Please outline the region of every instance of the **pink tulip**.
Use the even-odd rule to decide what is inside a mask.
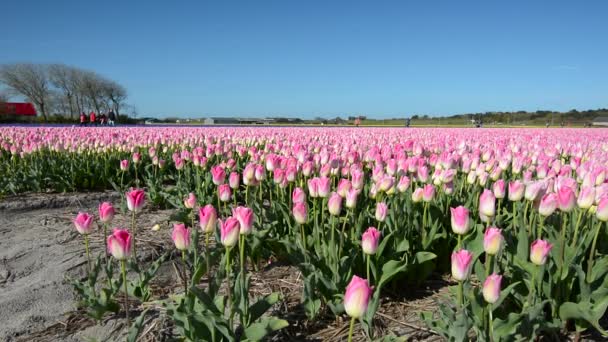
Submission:
[[[215,208],[210,204],[208,204],[203,207],[199,209],[199,217],[201,230],[205,233],[210,233],[214,232],[216,226],[217,220],[217,212]]]
[[[381,234],[375,227],[370,227],[362,234],[362,249],[365,254],[369,255],[373,255],[376,253],[378,246]]]
[[[595,200],[595,188],[591,186],[583,186],[580,191],[579,195],[577,199],[577,204],[579,208],[584,209],[589,209],[593,204]]]
[[[138,212],[142,210],[142,209],[145,204],[145,194],[144,190],[140,189],[134,189],[126,193],[127,206],[130,211]]]
[[[387,216],[388,208],[387,204],[383,202],[378,202],[376,206],[375,215],[375,219],[379,222],[383,222],[385,221]]]
[[[553,193],[549,193],[544,195],[541,199],[538,210],[539,210],[539,214],[546,217],[551,215],[556,210],[558,203],[558,198],[557,194]]]
[[[355,170],[351,172],[351,179],[352,187],[355,189],[359,190],[363,188],[364,182],[364,173],[359,170]]]
[[[255,180],[255,168],[256,170],[255,164],[251,163],[250,163],[248,164],[247,164],[243,171],[243,181],[245,185],[246,185]]]
[[[193,193],[189,193],[188,197],[184,200],[184,206],[189,209],[193,209],[196,205],[197,204],[197,200],[195,194]]]
[[[605,195],[605,196],[601,198],[597,206],[596,215],[597,219],[604,222],[608,221],[608,196]]]
[[[397,190],[401,193],[405,192],[409,187],[410,183],[410,179],[406,176],[402,176],[399,181],[397,185]]]
[[[279,184],[282,183],[285,178],[285,172],[283,169],[277,168],[273,170],[273,181],[275,184]]]
[[[115,210],[112,204],[108,202],[104,202],[99,205],[98,212],[100,221],[103,223],[108,223],[112,221],[114,217],[115,213]]]
[[[266,180],[266,172],[263,166],[261,165],[257,165],[255,169],[254,176],[256,180],[257,181],[259,182],[264,180],[265,178]]]
[[[388,192],[393,187],[394,183],[394,178],[390,176],[383,176],[379,181],[377,185],[379,191],[386,192]]]
[[[451,266],[452,276],[455,280],[459,281],[463,281],[467,280],[469,275],[472,264],[473,258],[473,254],[467,250],[463,249],[457,252],[453,252],[451,256]]]
[[[312,174],[313,170],[313,165],[309,160],[302,165],[302,173],[305,177],[309,177]]]
[[[305,224],[307,221],[307,207],[305,203],[301,202],[294,202],[294,203],[292,211],[295,221],[299,224]]]
[[[491,218],[495,216],[495,198],[493,193],[489,189],[485,189],[481,195],[479,201],[479,210],[480,216],[484,222],[489,222]]]
[[[451,223],[452,231],[457,234],[462,235],[467,234],[471,227],[471,220],[469,214],[469,210],[463,206],[459,206],[455,208],[450,208],[451,214]]]
[[[220,165],[216,165],[211,168],[212,180],[212,182],[216,185],[220,185],[224,183],[225,177],[226,176],[224,168]]]
[[[310,197],[313,198],[319,197],[319,179],[317,178],[313,178],[308,180],[308,188]]]
[[[423,189],[421,188],[416,188],[412,193],[412,201],[415,203],[421,202],[423,197]]]
[[[239,173],[235,172],[231,172],[229,176],[229,185],[231,189],[238,189],[240,184],[240,178]]]
[[[565,186],[561,186],[557,192],[558,206],[561,212],[569,212],[573,210],[576,204],[576,196],[574,192],[571,187]]]
[[[140,153],[136,152],[134,154],[133,152],[132,159],[134,164],[138,164],[140,162],[141,158],[141,157]]]
[[[344,307],[346,312],[350,317],[357,318],[361,318],[366,313],[372,293],[372,288],[369,286],[368,281],[355,275],[347,287],[344,297]]]
[[[230,201],[231,197],[231,189],[229,185],[227,184],[222,184],[218,186],[218,194],[220,201],[225,202],[226,202]]]
[[[115,228],[112,234],[107,237],[107,244],[109,253],[116,259],[121,261],[129,258],[131,254],[132,248],[132,241],[130,233],[125,229]]]
[[[494,227],[490,227],[486,229],[483,242],[484,250],[488,255],[495,255],[499,253],[502,247],[504,242],[504,238],[502,234],[500,229]]]
[[[347,179],[341,179],[339,183],[338,184],[337,192],[341,197],[345,198],[347,194],[351,188],[351,182]]]
[[[488,276],[484,282],[482,292],[484,298],[487,303],[493,304],[497,302],[500,297],[502,276],[494,273]]]
[[[347,192],[345,200],[345,207],[349,209],[352,209],[356,207],[357,203],[358,194],[358,190],[352,188]]]
[[[92,225],[94,218],[93,216],[83,212],[79,212],[73,222],[78,232],[83,235],[87,235],[91,233],[93,231],[93,227]]]
[[[547,241],[543,240],[535,240],[531,245],[530,255],[530,259],[533,264],[541,266],[545,264],[548,255],[552,249],[553,245]]]
[[[301,188],[297,187],[293,190],[292,197],[292,201],[294,204],[297,203],[305,203],[306,201],[306,195],[304,191]]]
[[[252,209],[247,207],[239,206],[232,210],[233,217],[234,217],[238,220],[240,227],[240,234],[245,235],[250,234],[252,230],[255,217]]]
[[[240,224],[238,220],[233,217],[228,217],[225,221],[219,220],[220,226],[220,240],[223,245],[228,248],[234,247],[237,244],[240,232]]]
[[[435,187],[431,184],[426,184],[423,189],[422,198],[422,200],[426,202],[430,202],[432,201],[435,194]]]
[[[120,163],[120,170],[123,171],[127,171],[129,168],[129,161],[127,160],[121,160]]]
[[[513,202],[515,202],[519,201],[523,198],[525,189],[525,184],[518,180],[516,180],[512,182],[509,182],[508,189],[508,199]]]
[[[330,214],[334,216],[339,216],[342,208],[342,199],[337,193],[333,192],[332,192],[330,197],[328,201],[328,209]]]
[[[506,192],[505,188],[505,184],[504,180],[500,179],[494,183],[492,187],[493,193],[496,199],[503,199],[505,196],[505,192]]]
[[[325,198],[329,196],[331,184],[331,179],[326,177],[322,177],[318,179],[318,197]]]
[[[174,224],[172,235],[172,239],[174,243],[176,248],[181,251],[184,251],[188,249],[190,245],[190,230],[183,224]]]
[[[542,191],[542,183],[540,182],[530,182],[526,187],[524,197],[529,201],[535,201],[540,195]]]
[[[176,170],[182,170],[184,168],[185,164],[184,160],[183,159],[178,157],[178,158],[175,159],[174,162]]]

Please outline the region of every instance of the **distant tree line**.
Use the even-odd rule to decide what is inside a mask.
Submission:
[[[448,119],[461,119],[466,120],[473,119],[478,120],[480,119],[487,123],[496,122],[507,124],[511,124],[530,121],[537,122],[545,122],[555,124],[575,122],[589,122],[598,117],[604,117],[608,116],[608,109],[603,108],[589,110],[579,111],[575,109],[565,112],[544,110],[540,110],[533,112],[522,111],[506,112],[501,112],[468,113],[449,116]]]
[[[66,115],[75,120],[79,113],[93,111],[97,113],[113,111],[118,115],[126,107],[127,92],[125,88],[117,82],[100,75],[92,71],[62,64],[45,64],[18,63],[0,65],[0,83],[6,87],[4,95],[0,97],[0,101],[8,101],[8,95],[21,95],[34,105],[41,116],[46,122],[50,115]]]

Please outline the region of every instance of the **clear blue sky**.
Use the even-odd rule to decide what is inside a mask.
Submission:
[[[608,107],[608,1],[341,1],[157,1],[91,1],[20,1],[5,1],[1,6],[0,63],[24,61],[45,63],[59,62],[94,70],[125,85],[130,93],[129,102],[136,106],[140,115],[241,116],[298,116],[303,117],[363,114],[376,118],[401,117],[417,113],[435,115],[496,110],[581,109]]]

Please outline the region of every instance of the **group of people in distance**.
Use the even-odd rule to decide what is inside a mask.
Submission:
[[[85,112],[81,112],[80,117],[80,126],[88,126],[86,125],[95,126],[99,125],[103,126],[105,125],[110,126],[114,126],[116,121],[116,114],[112,111],[107,112],[109,114],[101,113],[98,117],[94,111],[91,111],[87,119]]]

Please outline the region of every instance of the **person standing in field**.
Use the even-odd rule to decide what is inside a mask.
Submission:
[[[86,126],[86,116],[84,112],[81,112],[80,117],[80,126]]]
[[[91,111],[89,116],[90,120],[90,124],[93,126],[96,126],[96,115],[94,111]]]
[[[108,115],[108,125],[112,126],[116,125],[115,124],[116,117],[115,114],[111,109]]]

